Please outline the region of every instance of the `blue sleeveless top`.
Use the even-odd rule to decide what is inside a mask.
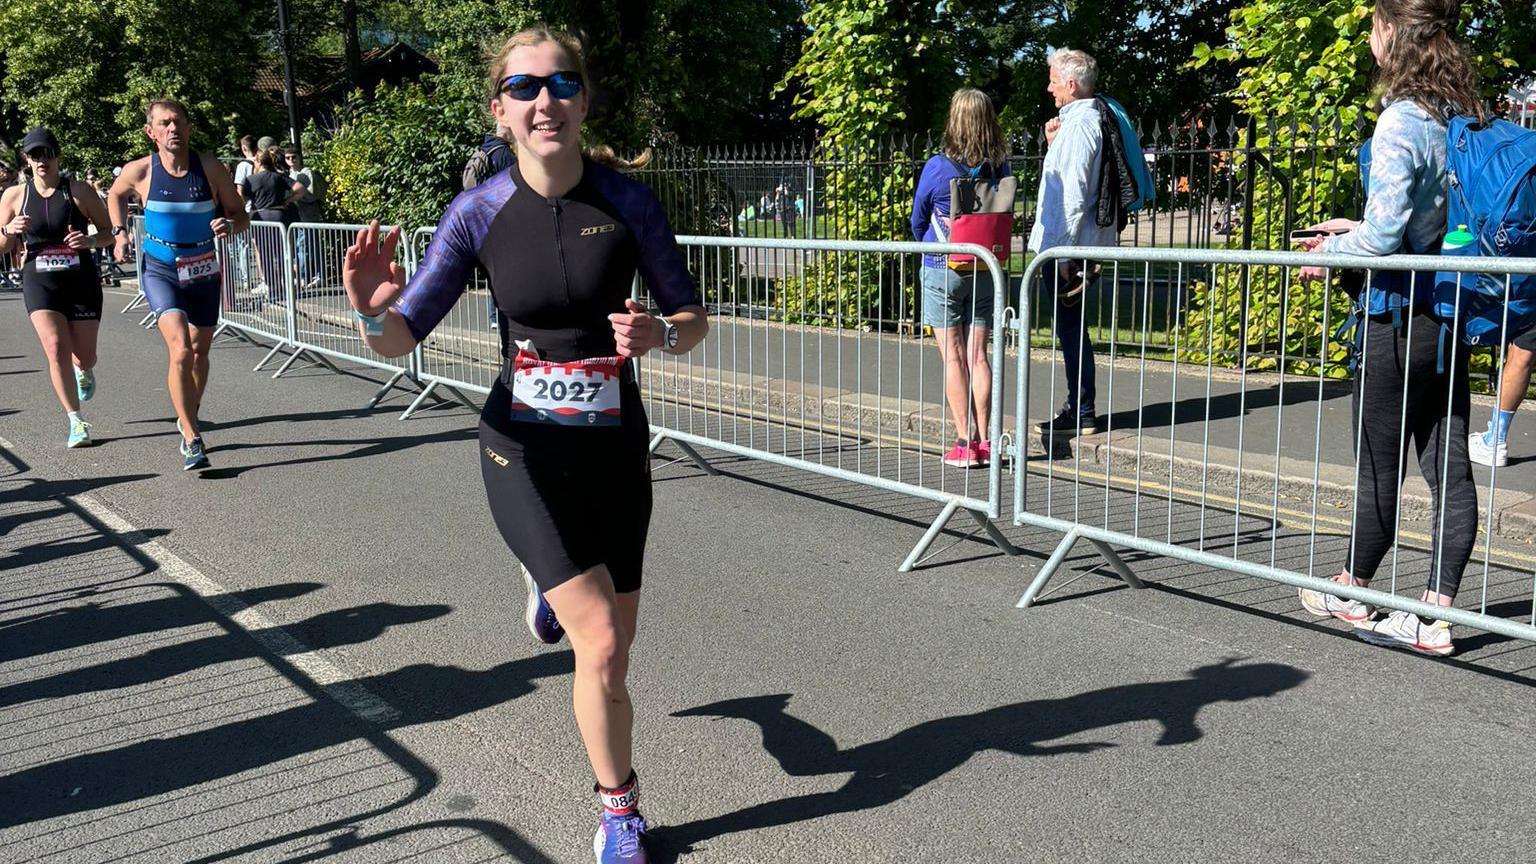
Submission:
[[[199,156],[194,151],[189,158],[189,169],[184,177],[174,177],[163,168],[158,153],[151,156],[151,175],[147,199],[144,203],[145,232],[144,253],[174,267],[176,258],[202,254],[214,250],[214,239],[210,223],[216,212],[216,204]]]

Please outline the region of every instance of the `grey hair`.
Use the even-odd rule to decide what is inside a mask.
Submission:
[[[1081,50],[1069,49],[1060,49],[1050,54],[1049,63],[1064,79],[1075,80],[1087,91],[1092,92],[1097,82],[1098,64],[1092,56]]]

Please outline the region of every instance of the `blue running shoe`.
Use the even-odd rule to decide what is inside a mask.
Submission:
[[[70,430],[67,442],[67,448],[75,448],[91,445],[89,430],[89,424],[82,420],[77,419],[70,422]]]
[[[95,380],[93,372],[75,367],[75,373],[78,399],[83,402],[88,401],[93,397],[95,390]]]
[[[537,640],[547,644],[556,644],[563,639],[564,631],[554,612],[545,599],[534,581],[525,564],[522,570],[528,597],[525,615],[525,621],[530,632]]]
[[[642,839],[647,829],[647,823],[639,813],[615,814],[604,811],[592,845],[597,864],[648,864],[648,858]]]
[[[182,444],[182,451],[184,458],[184,470],[190,470],[201,469],[210,467],[210,463],[205,454],[203,442],[200,436]]]

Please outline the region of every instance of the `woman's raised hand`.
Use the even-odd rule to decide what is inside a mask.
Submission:
[[[345,252],[342,279],[349,301],[356,310],[368,315],[377,315],[389,308],[399,296],[405,285],[405,272],[394,259],[402,231],[398,226],[392,228],[380,242],[379,234],[380,224],[376,219],[359,232],[355,241]]]

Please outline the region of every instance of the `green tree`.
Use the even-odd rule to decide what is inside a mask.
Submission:
[[[1244,194],[1251,196],[1253,246],[1260,248],[1287,248],[1286,233],[1297,225],[1334,215],[1350,215],[1359,180],[1354,148],[1369,132],[1378,113],[1370,98],[1374,62],[1368,45],[1373,5],[1351,0],[1256,0],[1233,12],[1224,44],[1195,46],[1194,68],[1223,64],[1237,69],[1238,82],[1231,95],[1238,109],[1263,121],[1256,124],[1251,145],[1267,150],[1272,168],[1253,173],[1257,181]],[[1185,335],[1195,360],[1214,354],[1229,362],[1247,354],[1250,365],[1274,366],[1280,357],[1322,357],[1329,373],[1343,376],[1347,347],[1329,341],[1328,323],[1341,321],[1349,303],[1341,291],[1291,285],[1278,270],[1254,269],[1250,279],[1229,271],[1192,297]],[[1503,0],[1478,0],[1462,7],[1461,34],[1477,65],[1484,94],[1492,99],[1518,74],[1518,57],[1531,58],[1532,41],[1511,41],[1532,32],[1531,13]]]
[[[0,8],[0,53],[6,57],[0,89],[0,114],[10,113],[28,125],[49,125],[64,146],[69,168],[105,168],[148,150],[142,133],[144,101],[159,96],[178,98],[188,105],[195,125],[194,146],[211,151],[226,143],[242,118],[264,110],[249,84],[257,57],[248,14],[238,0],[123,0],[109,5],[79,0],[10,0]],[[39,22],[68,22],[68,26],[43,26]]]

